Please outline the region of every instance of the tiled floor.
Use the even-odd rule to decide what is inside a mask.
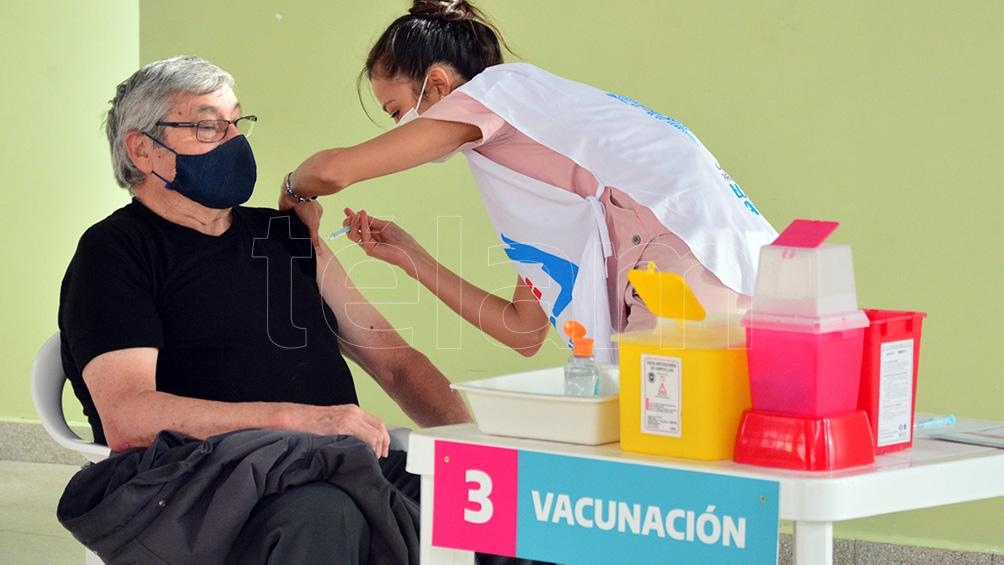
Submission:
[[[56,521],[56,507],[60,494],[71,476],[79,469],[75,466],[0,460],[0,561],[5,565],[81,565],[84,561],[83,547]]]

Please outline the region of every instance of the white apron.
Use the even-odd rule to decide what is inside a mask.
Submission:
[[[491,66],[458,89],[490,109],[528,137],[565,156],[592,173],[602,186],[618,188],[652,211],[664,226],[685,241],[696,258],[728,287],[741,294],[752,295],[760,247],[771,243],[778,234],[689,129],[679,122],[651,110],[630,99],[556,76],[524,62]]]
[[[524,175],[496,163],[474,151],[465,151],[491,221],[503,244],[503,249],[516,268],[521,278],[533,291],[552,324],[566,341],[562,328],[567,320],[577,320],[587,329],[587,337],[594,339],[594,355],[599,362],[616,363],[616,351],[610,340],[611,330],[606,281],[606,258],[612,253],[601,203],[594,197],[584,199],[578,195]]]
[[[613,362],[617,353],[609,341],[611,330],[604,258],[612,254],[602,207],[597,198],[607,186],[619,189],[650,209],[663,225],[683,240],[699,261],[732,290],[752,296],[760,247],[771,243],[778,235],[739,187],[718,164],[714,157],[684,125],[627,98],[562,78],[525,63],[491,66],[458,89],[481,103],[531,139],[567,157],[592,173],[599,183],[595,197],[586,198],[515,172],[472,151],[465,151],[492,222],[522,278],[539,290],[542,306],[560,333],[564,321],[573,317],[584,324],[595,341],[597,360]],[[577,269],[543,269],[540,257],[553,262],[555,257],[573,264]],[[570,272],[575,271],[569,305],[567,287]],[[549,254],[535,254],[520,243]]]

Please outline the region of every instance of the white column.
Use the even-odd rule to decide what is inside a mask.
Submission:
[[[799,521],[794,523],[794,565],[832,565],[832,545],[833,535],[832,522],[813,522]]]

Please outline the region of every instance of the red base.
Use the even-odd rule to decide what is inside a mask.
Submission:
[[[839,469],[874,463],[874,443],[868,418],[864,411],[857,411],[835,416],[813,418],[766,412],[746,411],[741,422],[734,452],[734,460],[738,463],[799,470],[820,471]]]

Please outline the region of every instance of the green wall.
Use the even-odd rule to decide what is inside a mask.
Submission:
[[[35,418],[29,394],[28,377],[34,355],[41,343],[55,331],[59,284],[82,231],[128,201],[127,193],[114,184],[102,121],[117,84],[135,70],[139,57],[139,3],[128,0],[52,0],[43,3],[25,0],[5,0],[0,3],[0,81],[0,169],[4,176],[0,197],[4,211],[1,224],[0,266],[0,344],[0,419]],[[84,419],[76,402],[67,404],[68,416],[79,421]]]
[[[638,1],[626,2],[483,1],[521,57],[558,73],[631,96],[690,125],[778,228],[797,217],[836,219],[843,223],[835,238],[853,246],[862,305],[929,311],[922,352],[919,406],[924,410],[1004,420],[1000,381],[985,353],[996,349],[1004,301],[992,291],[1002,258],[991,234],[1002,201],[1000,182],[984,172],[1001,154],[1004,78],[995,23],[1004,18],[1004,5],[995,0],[949,6],[939,2],[770,2],[766,3]],[[204,5],[200,2],[141,2],[141,58],[144,62],[182,52],[204,55],[234,72],[244,107],[263,118],[253,140],[262,174],[255,203],[273,203],[281,176],[315,149],[355,144],[383,130],[369,122],[356,99],[355,80],[367,50],[383,28],[406,8],[408,2],[309,1],[290,3],[258,1]],[[443,165],[432,164],[389,178],[369,181],[325,200],[328,227],[338,227],[341,207],[365,208],[376,215],[392,216],[438,253],[441,260],[477,283],[507,292],[514,278],[497,247],[462,157]],[[562,363],[565,354],[554,346],[529,361],[494,344],[440,306],[432,296],[389,268],[370,262],[343,241],[341,256],[371,300],[452,378],[461,380]],[[840,524],[838,535],[975,549],[1004,549],[1003,500]],[[373,386],[363,388],[363,402],[396,423],[405,421]],[[190,23],[197,12],[202,20],[230,23],[226,32],[214,34]],[[382,127],[389,124],[365,90],[364,99]]]
[[[1003,259],[992,233],[1004,199],[991,165],[1000,158],[1004,133],[1004,79],[998,25],[1004,16],[999,0],[972,0],[951,5],[936,1],[762,2],[636,0],[630,3],[485,0],[481,4],[493,16],[520,57],[568,77],[625,94],[690,125],[779,230],[795,217],[837,219],[843,224],[834,239],[853,245],[861,305],[926,311],[918,405],[921,410],[1004,420],[1001,382],[989,353],[997,349],[1004,302],[994,290]],[[2,289],[6,396],[0,398],[0,417],[31,416],[24,377],[37,344],[53,330],[58,282],[79,232],[125,200],[111,180],[106,147],[99,134],[100,116],[115,84],[135,68],[135,34],[125,2],[102,2],[117,9],[114,17],[70,3],[55,22],[34,15],[26,3],[4,3],[1,46],[30,58],[3,62],[25,79],[0,92],[5,120],[39,120],[43,126],[6,127],[0,158],[8,174],[5,260],[10,267]],[[244,108],[262,117],[253,139],[261,181],[251,204],[272,205],[281,176],[315,149],[358,143],[389,125],[364,88],[364,99],[380,126],[369,122],[356,97],[355,80],[366,51],[386,24],[405,10],[407,2],[330,0],[213,2],[140,2],[139,60],[143,63],[180,53],[201,54],[234,73]],[[344,205],[397,219],[450,266],[478,284],[507,293],[514,277],[496,244],[462,158],[358,185],[325,201],[326,227],[337,228]],[[534,359],[525,360],[475,332],[405,276],[367,258],[343,239],[338,253],[366,293],[413,344],[428,354],[452,379],[463,380],[562,363],[566,354],[553,344]],[[1004,503],[1001,499],[838,524],[837,535],[975,550],[1004,550]],[[406,423],[403,415],[358,371],[363,405],[394,423]]]

